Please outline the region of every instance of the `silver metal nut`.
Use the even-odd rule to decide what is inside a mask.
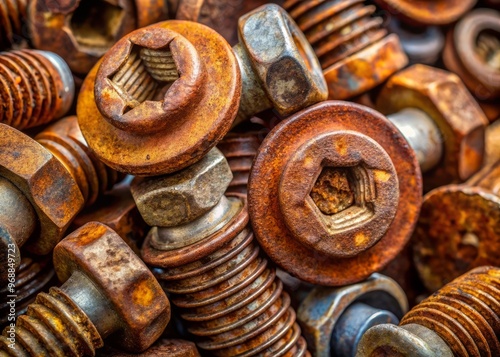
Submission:
[[[304,35],[290,16],[279,6],[272,4],[267,4],[241,17],[238,23],[239,36],[242,44],[249,56],[253,69],[259,77],[268,96],[275,108],[281,115],[285,116],[317,102],[326,100],[328,95],[327,86],[318,60],[313,50]]]
[[[146,223],[151,226],[168,227],[175,226],[192,221],[207,212],[216,205],[224,194],[233,176],[227,161],[222,153],[218,149],[214,148],[199,161],[185,169],[169,175],[145,178],[138,178],[134,180],[131,189],[132,194],[139,210]]]

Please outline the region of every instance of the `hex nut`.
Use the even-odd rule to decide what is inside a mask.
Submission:
[[[399,72],[390,78],[382,90],[377,100],[377,109],[386,115],[395,113],[405,108],[414,107],[426,112],[434,121],[442,134],[445,146],[444,151],[445,153],[440,165],[427,173],[424,182],[424,190],[426,190],[452,182],[462,181],[467,179],[482,166],[484,151],[484,131],[488,122],[484,114],[461,80],[453,73],[423,65],[417,64]]]
[[[32,253],[43,255],[50,253],[54,247],[63,237],[65,231],[72,220],[84,205],[83,197],[76,182],[60,161],[51,153],[31,138],[10,126],[0,124],[0,175],[6,178],[24,193],[34,208],[40,222],[40,234],[29,239],[25,246]]]
[[[125,348],[132,351],[142,351],[153,343],[163,332],[170,318],[170,304],[161,287],[150,271],[142,261],[128,246],[119,235],[105,225],[97,222],[90,222],[72,233],[59,243],[54,250],[54,264],[58,278],[62,282],[68,280],[75,271],[82,273],[88,277],[108,299],[119,317],[122,328],[112,336]]]
[[[308,348],[317,356],[330,356],[330,340],[336,323],[347,307],[356,301],[363,300],[368,301],[371,306],[390,311],[400,318],[408,311],[408,304],[405,293],[399,285],[392,279],[380,274],[375,273],[366,280],[359,283],[338,288],[317,287],[313,289],[299,307],[297,313],[297,317],[302,329],[303,334],[308,343]]]
[[[207,212],[219,202],[233,177],[226,159],[218,149],[214,148],[196,163],[181,171],[169,175],[147,178],[136,178],[131,187],[131,191],[138,208],[146,223],[151,226],[168,227],[175,226],[189,222]]]
[[[239,36],[242,44],[249,56],[254,70],[257,74],[275,108],[281,115],[286,116],[303,108],[327,98],[327,88],[318,59],[301,31],[285,10],[275,4],[267,4],[241,17],[238,23]]]

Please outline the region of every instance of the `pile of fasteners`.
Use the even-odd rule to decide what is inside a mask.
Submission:
[[[74,0],[0,0],[0,143],[0,356],[158,356],[181,357],[214,356],[318,357],[339,356],[500,356],[500,7],[499,0]]]

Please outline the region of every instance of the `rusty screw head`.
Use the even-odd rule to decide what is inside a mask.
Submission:
[[[447,68],[460,76],[469,89],[478,99],[489,100],[500,98],[500,13],[489,9],[476,9],[465,16],[462,20],[458,22],[454,29],[450,29],[447,35],[446,44],[443,54],[443,59]]]
[[[170,318],[170,304],[161,287],[147,267],[115,232],[103,224],[96,222],[92,222],[85,225],[61,241],[54,250],[54,264],[59,280],[64,283],[77,271],[89,278],[110,303],[118,318],[118,329],[112,337],[122,346],[128,350],[135,351],[142,351],[151,345],[162,333]],[[92,322],[98,326],[97,321]]]
[[[408,311],[408,303],[403,290],[396,282],[389,278],[379,274],[373,274],[370,278],[363,282],[339,288],[329,288],[319,287],[314,289],[301,304],[297,312],[297,316],[302,328],[303,334],[307,340],[309,349],[318,357],[328,357],[335,354],[331,347],[335,342],[342,345],[342,341],[332,341],[334,331],[336,327],[345,328],[338,325],[344,312],[351,306],[361,301],[375,308],[388,311],[400,318]]]
[[[36,254],[48,254],[62,238],[67,227],[84,204],[83,198],[77,183],[59,160],[41,145],[23,133],[7,125],[0,124],[0,175],[6,178],[23,192],[35,210],[39,221],[40,233],[27,241],[26,248]]]
[[[225,158],[218,149],[213,148],[206,156],[196,163],[181,171],[166,176],[136,179],[131,188],[134,199],[141,214],[149,226],[170,227],[193,221],[217,205],[229,185],[233,176]]]
[[[166,19],[165,3],[161,0],[150,0],[138,2],[130,0],[67,0],[55,2],[46,0],[30,1],[28,22],[32,42],[36,48],[52,51],[63,57],[73,71],[80,74],[86,74],[103,54],[117,41],[125,35],[135,29]]]
[[[484,151],[484,133],[485,127],[488,122],[477,103],[457,76],[449,72],[423,65],[415,65],[393,75],[383,88],[377,100],[377,109],[386,114],[392,114],[411,107],[420,109],[433,119],[440,131],[445,145],[443,160],[433,170],[426,172],[424,183],[426,190],[455,181],[462,181],[467,179],[481,167]]]
[[[197,161],[213,147],[229,129],[238,107],[240,95],[240,76],[236,59],[226,40],[212,30],[200,24],[180,21],[168,21],[135,31],[122,39],[105,55],[101,63],[96,65],[84,82],[78,102],[77,112],[82,132],[90,147],[101,160],[116,170],[138,175],[157,175],[180,170]]]
[[[273,107],[284,117],[310,105],[326,99],[327,95],[326,84],[318,60],[307,40],[289,15],[279,6],[272,4],[267,4],[241,17],[238,23],[240,42],[234,49],[238,55],[243,76],[243,96],[238,120],[249,117],[266,108],[260,107],[264,102]],[[264,91],[267,98],[255,104],[256,96],[262,97]],[[250,73],[256,77],[253,81],[245,77]]]
[[[265,139],[255,159],[249,182],[249,210],[256,236],[264,250],[278,265],[303,280],[321,285],[342,285],[362,280],[388,263],[403,248],[417,219],[421,197],[420,171],[415,155],[397,129],[378,113],[363,106],[341,102],[325,102],[311,107],[292,116],[275,127]],[[371,154],[362,151],[367,149]]]

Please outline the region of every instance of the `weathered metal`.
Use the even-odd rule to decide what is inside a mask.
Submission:
[[[183,187],[188,180],[193,188],[200,175],[207,170],[217,170],[223,179],[213,178],[213,183],[220,186],[216,189],[208,184],[209,189],[193,191],[199,201],[206,201],[215,193],[219,199],[210,199],[212,207],[206,206],[204,214],[187,222],[172,221],[169,226],[153,227],[142,246],[142,258],[153,270],[174,303],[179,308],[181,318],[186,322],[187,330],[197,337],[198,348],[218,356],[250,356],[258,354],[266,355],[309,356],[305,341],[300,335],[300,328],[295,322],[295,312],[290,306],[290,298],[282,289],[282,284],[276,277],[275,270],[271,268],[253,238],[244,196],[223,196],[231,177],[230,169],[221,152],[214,148],[207,156],[187,169],[162,178],[147,178],[133,182],[132,193],[136,199],[146,194],[148,186],[156,187],[156,179],[166,183],[165,189],[176,190],[176,180]],[[179,208],[183,209],[184,203],[179,205],[174,194],[158,200],[150,199],[150,203],[155,205],[158,214],[162,215]],[[225,167],[225,172],[221,173],[221,165]]]
[[[430,1],[424,0],[375,0],[381,7],[389,11],[390,14],[399,18],[413,25],[445,25],[450,24],[456,21],[469,11],[476,4],[477,0],[434,0]]]
[[[94,67],[85,80],[78,101],[77,110],[80,126],[84,136],[97,157],[114,169],[136,175],[157,175],[182,169],[197,161],[211,149],[223,137],[230,127],[238,109],[241,87],[240,75],[236,58],[226,41],[214,31],[203,25],[186,21],[166,21],[133,32],[123,38],[107,52],[102,61]],[[157,61],[164,62],[160,66]]]
[[[0,52],[0,96],[2,103],[0,107],[0,122],[14,127],[21,130],[45,124],[66,114],[72,105],[75,94],[73,78],[67,64],[57,55],[48,51],[25,50]]]
[[[470,271],[448,284],[415,307],[402,318],[400,326],[388,325],[379,325],[372,328],[363,336],[358,349],[357,357],[380,356],[392,355],[413,357],[450,356],[471,357],[496,356],[500,355],[500,343],[497,336],[500,332],[499,324],[500,304],[500,269],[493,267],[483,266]]]
[[[421,213],[412,242],[415,262],[422,280],[429,291],[435,291],[453,279],[471,269],[483,265],[500,265],[500,256],[496,254],[497,248],[500,244],[500,228],[498,224],[500,217],[500,199],[499,195],[500,181],[500,160],[495,163],[483,168],[464,184],[460,185],[449,185],[438,188],[428,193],[424,198]]]
[[[238,115],[235,121],[235,125],[266,109],[273,108],[282,116],[287,116],[297,111],[327,98],[327,89],[320,65],[310,45],[304,35],[289,15],[280,7],[274,4],[267,4],[241,17],[238,22],[238,30],[240,43],[233,47],[239,63],[242,76],[242,95]]]
[[[386,115],[395,113],[408,108],[416,108],[436,126],[439,132],[432,135],[427,130],[421,134],[417,134],[410,143],[425,164],[430,158],[434,157],[433,163],[423,166],[424,176],[424,191],[452,182],[462,182],[479,170],[482,164],[484,153],[484,131],[488,121],[475,100],[457,76],[449,72],[423,65],[418,64],[399,72],[390,78],[383,88],[377,100],[377,109]],[[400,124],[404,124],[407,120],[407,125],[398,125],[404,135],[410,139],[409,134],[414,134],[414,128],[419,127],[419,121],[410,116],[400,115]],[[435,157],[441,148],[443,153],[440,158]],[[417,145],[424,146],[425,150],[418,149]]]
[[[3,29],[0,33],[0,49],[4,49],[16,44],[22,40],[22,31],[27,15],[28,0],[0,0],[0,27]]]
[[[443,60],[446,67],[457,74],[464,82],[474,96],[481,100],[494,100],[500,98],[500,42],[499,38],[500,30],[500,12],[489,9],[476,9],[465,16],[458,22],[454,28],[449,30],[447,34],[445,48],[443,54]]]
[[[400,318],[408,311],[408,304],[404,291],[396,282],[389,278],[379,274],[373,274],[369,279],[359,283],[339,288],[316,287],[301,304],[297,312],[297,318],[303,329],[303,333],[314,356],[321,357],[328,357],[332,356],[343,357],[354,356],[360,339],[370,327],[384,323],[398,324]]]
[[[102,349],[98,351],[97,356],[100,357],[201,357],[194,343],[186,340],[167,338],[166,337],[160,339],[145,351],[138,354],[126,353],[106,346]]]
[[[383,18],[376,16],[371,16],[376,10],[375,6],[363,4],[363,0],[327,0],[313,1],[285,0],[284,6],[304,33],[319,59],[328,87],[328,99],[347,99],[361,94],[384,82],[392,74],[406,65],[408,60],[396,35],[387,35],[387,31],[382,28]]]
[[[95,349],[102,347],[104,338],[108,337],[127,350],[140,352],[148,348],[162,333],[170,317],[170,304],[164,292],[150,271],[118,235],[105,225],[94,222],[88,224],[71,234],[58,244],[54,251],[54,265],[58,278],[64,283],[60,288],[52,287],[48,294],[42,293],[37,296],[35,303],[28,307],[27,314],[17,318],[15,332],[15,349],[9,348],[7,338],[9,332],[7,327],[0,338],[0,350],[8,356],[29,355],[74,356],[95,355]]]
[[[89,1],[75,0],[67,0],[55,2],[48,0],[34,0],[29,2],[28,17],[28,24],[31,41],[36,48],[52,51],[60,55],[68,64],[72,71],[84,76],[105,52],[116,42],[131,31],[166,19],[167,15],[166,3],[162,0],[148,0],[144,1],[132,0],[93,0]]]
[[[421,175],[415,155],[403,137],[389,121],[377,112],[365,107],[351,103],[331,101],[317,104],[290,117],[278,125],[267,135],[255,159],[249,182],[249,210],[256,237],[264,250],[279,266],[301,279],[315,284],[335,286],[358,282],[387,265],[401,250],[409,239],[418,216],[421,200]],[[326,206],[337,206],[336,200],[345,201],[345,195],[355,195],[350,207],[333,214],[318,207],[310,194],[314,187],[318,189],[319,199],[325,201]],[[320,188],[317,179],[323,173],[327,174],[326,185]]]
[[[252,162],[263,139],[264,133],[258,132],[247,132],[243,133],[230,133],[223,138],[216,147],[225,155],[233,174],[233,178],[229,184],[227,192],[246,194],[249,175],[252,166]]]
[[[485,153],[484,162],[483,166],[488,166],[495,163],[496,161],[500,160],[500,122],[498,120],[487,126],[485,133]]]

